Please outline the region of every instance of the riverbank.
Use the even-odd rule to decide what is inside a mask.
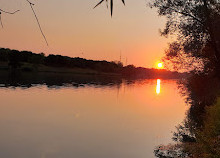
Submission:
[[[171,79],[187,77],[188,73],[182,73],[174,72],[163,69],[146,68],[142,67],[136,67],[133,65],[128,65],[124,66],[122,62],[118,61],[94,60],[90,60],[82,58],[76,57],[71,57],[51,54],[47,56],[42,53],[39,54],[27,51],[22,51],[0,48],[0,70],[12,71],[21,72],[27,72],[62,73],[78,74],[97,75],[118,76],[124,78],[140,79],[151,78]]]
[[[206,112],[204,124],[204,128],[201,129],[196,131],[196,135],[195,138],[196,138],[195,142],[191,143],[184,143],[184,149],[194,157],[211,158],[219,158],[220,156],[220,98],[219,96],[217,102],[215,105],[208,107],[206,107]]]
[[[120,74],[112,73],[99,72],[95,70],[89,69],[83,68],[85,69],[79,68],[75,68],[57,67],[53,67],[40,64],[38,65],[22,62],[20,67],[16,69],[17,72],[30,73],[54,73],[67,74],[90,75],[103,75],[120,76]],[[11,71],[9,66],[8,62],[0,62],[0,71]]]

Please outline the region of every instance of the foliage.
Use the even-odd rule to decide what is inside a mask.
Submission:
[[[173,158],[182,157],[180,158],[188,157],[188,154],[183,152],[183,145],[181,144],[171,144],[164,146],[165,145],[161,145],[157,147],[154,151],[156,157],[163,158]]]
[[[105,1],[107,5],[108,8],[108,2],[110,1],[110,4],[111,16],[113,15],[113,0],[101,0],[94,8],[95,8],[101,4]],[[123,0],[121,0],[124,5],[125,5],[125,1]]]
[[[123,67],[123,63],[119,61],[113,61],[111,62],[103,60],[104,61],[94,60],[88,60],[83,58],[75,57],[74,58],[66,56],[59,55],[55,55],[51,54],[47,56],[46,57],[44,53],[37,54],[29,51],[20,51],[1,48],[0,49],[0,62],[5,62],[12,66],[12,64],[15,69],[20,69],[23,71],[37,71],[39,66],[42,67],[42,66],[57,68],[61,68],[65,69],[66,68],[70,69],[77,68],[90,70],[98,72],[108,73],[112,73],[120,75],[124,77],[139,78],[179,78],[184,77],[188,74],[183,74],[175,72],[172,72],[165,70],[150,69],[141,67],[136,67],[132,65],[130,65]]]
[[[186,103],[191,106],[190,107],[187,114],[188,125],[190,123],[191,128],[202,128],[203,126],[203,122],[205,115],[206,111],[205,108],[214,104],[215,104],[219,89],[220,88],[219,79],[214,76],[214,74],[210,74],[208,75],[193,75],[187,80],[182,81],[182,83],[180,83],[180,86],[181,92],[183,96],[187,96],[186,99]]]
[[[183,58],[187,58],[184,62],[180,62],[177,64],[183,64],[187,65],[187,59],[192,60],[188,66],[188,68],[191,68],[191,64],[197,60],[197,66],[202,62],[204,67],[203,71],[209,71],[218,68],[220,64],[220,35],[220,27],[218,27],[220,24],[220,0],[158,0],[153,2],[149,5],[153,8],[157,8],[159,15],[167,18],[165,29],[161,31],[161,35],[167,37],[173,35],[176,37],[176,41],[170,44],[169,48],[166,52],[166,59],[171,60],[175,58],[179,59]],[[175,67],[177,63],[174,62]],[[177,59],[173,61],[178,61]]]
[[[192,157],[214,158],[216,158],[220,157],[220,98],[219,98],[217,103],[213,106],[209,107],[206,108],[206,113],[207,111],[205,118],[204,125],[203,129],[199,130],[197,130],[196,143],[191,143],[185,144],[185,150],[192,155]]]
[[[38,54],[27,51],[20,51],[7,49],[1,48],[0,51],[0,61],[7,62],[9,62],[9,65],[13,66],[14,68],[18,68],[23,63],[29,63],[35,65],[43,65],[55,67],[77,68],[86,68],[102,72],[107,72],[116,73],[120,72],[123,67],[122,63],[118,62],[99,61],[89,60],[84,59],[79,57],[73,58],[65,56],[57,55],[50,54],[49,56],[45,56],[44,53],[42,53]]]

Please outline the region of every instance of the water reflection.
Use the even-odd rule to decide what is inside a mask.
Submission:
[[[156,92],[158,94],[160,94],[161,90],[161,80],[159,79],[157,79]]]
[[[73,74],[75,75],[67,74],[46,73],[23,73],[15,75],[10,75],[6,73],[2,72],[1,74],[0,72],[0,87],[8,87],[13,88],[17,87],[28,88],[44,85],[51,89],[58,89],[64,87],[71,87],[76,88],[88,86],[99,87],[116,87],[120,86],[122,82],[121,78],[117,76],[89,75],[81,75]]]
[[[175,125],[181,121],[184,117],[186,109],[184,102],[177,92],[177,85],[175,80],[163,80],[163,94],[156,98],[155,89],[155,79],[151,80],[137,80],[126,81],[115,78],[107,78],[103,77],[99,78],[95,76],[88,78],[78,77],[65,78],[65,76],[60,77],[55,75],[43,76],[40,78],[30,78],[19,80],[18,79],[13,82],[0,82],[3,86],[0,90],[0,98],[1,102],[0,107],[0,126],[2,127],[0,133],[0,157],[33,158],[46,157],[61,158],[70,158],[74,157],[81,158],[136,158],[154,158],[154,147],[161,143],[170,143],[172,135],[171,131],[175,130]],[[16,87],[14,89],[6,87],[7,84]],[[157,79],[158,85],[162,82]],[[74,87],[82,87],[77,89]]]
[[[220,120],[220,102],[219,95],[220,83],[218,78],[213,74],[195,74],[186,79],[181,81],[178,86],[181,93],[185,98],[186,103],[189,105],[189,109],[187,111],[185,119],[177,126],[172,139],[177,142],[175,144],[161,145],[155,148],[155,156],[160,158],[164,157],[174,158],[179,157],[183,158],[194,157],[205,157],[209,158],[220,157],[220,138],[219,140],[220,132],[220,128],[219,124]]]

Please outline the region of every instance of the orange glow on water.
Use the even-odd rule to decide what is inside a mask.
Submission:
[[[178,85],[175,80],[160,80],[154,79],[152,80],[136,81],[130,84],[123,83],[121,87],[114,86],[107,88],[106,86],[102,87],[98,87],[88,86],[76,88],[65,87],[59,88],[49,88],[45,85],[37,87],[32,87],[25,90],[21,88],[9,89],[0,88],[0,98],[1,102],[0,119],[0,126],[2,127],[0,135],[1,139],[0,144],[2,146],[10,147],[10,151],[13,155],[12,157],[25,157],[26,152],[19,152],[17,156],[15,151],[19,148],[24,149],[28,148],[32,155],[39,155],[38,148],[42,147],[42,151],[54,151],[54,154],[63,155],[67,154],[73,157],[83,157],[85,154],[77,151],[85,151],[94,152],[94,155],[99,155],[100,146],[103,146],[103,155],[110,155],[114,152],[115,157],[125,158],[129,150],[134,153],[134,157],[140,157],[140,155],[146,155],[146,157],[154,157],[153,151],[156,144],[162,143],[167,144],[172,143],[170,138],[174,135],[169,131],[175,131],[175,126],[184,119],[185,113],[188,108],[185,104],[184,100],[178,92],[177,87]],[[158,85],[163,84],[160,95],[156,96],[155,89],[157,80]],[[103,140],[106,140],[106,135],[108,135],[107,144],[103,145]],[[18,128],[17,122],[19,122],[19,131],[15,132]],[[50,140],[55,138],[60,138],[53,141]],[[3,152],[8,155],[8,150]],[[37,147],[34,146],[37,139]],[[57,150],[58,147],[65,150]],[[126,143],[128,142],[139,142],[137,143]],[[71,147],[76,145],[76,149]],[[96,156],[96,158],[101,158],[101,156]],[[22,137],[22,140],[16,138]],[[121,150],[117,149],[123,146]],[[13,146],[10,145],[13,141]]]
[[[161,86],[160,85],[161,81],[162,80],[158,79],[157,80],[156,93],[159,94],[160,94],[161,90]]]

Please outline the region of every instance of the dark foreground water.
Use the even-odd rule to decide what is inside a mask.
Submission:
[[[19,84],[14,85],[2,83],[0,90],[0,157],[3,158],[149,158],[154,157],[153,151],[156,145],[172,143],[172,131],[175,131],[175,126],[183,121],[187,107],[184,103],[183,99],[178,92],[176,80],[160,80],[152,79],[150,80],[132,81],[129,82],[125,81],[113,83],[111,82],[103,84],[96,82],[86,84],[86,82],[77,83],[73,82],[65,84],[34,84],[29,83],[25,85]]]

